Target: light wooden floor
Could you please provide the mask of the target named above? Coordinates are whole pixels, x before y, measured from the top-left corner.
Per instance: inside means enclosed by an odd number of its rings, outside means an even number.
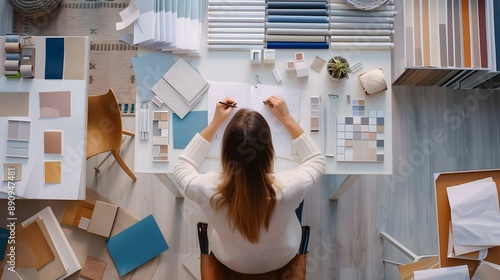
[[[383,244],[378,232],[384,230],[419,255],[437,254],[437,236],[433,182],[433,174],[437,172],[478,169],[500,168],[500,92],[491,91],[457,90],[437,88],[411,88],[399,87],[393,89],[393,135],[394,171],[392,176],[361,176],[337,202],[329,199],[336,187],[336,176],[325,176],[315,190],[305,200],[303,223],[311,226],[312,230],[310,239],[307,272],[309,279],[339,279],[343,280],[372,279],[398,279],[397,267],[382,262],[384,258],[405,263],[410,260],[392,247]],[[101,172],[96,178],[91,170],[95,160],[89,160],[88,184],[107,197],[139,218],[154,214],[170,247],[162,256],[156,279],[194,279],[182,265],[182,260],[193,250],[198,247],[195,226],[197,222],[204,219],[203,215],[191,201],[174,198],[155,176],[140,174],[134,185],[113,160],[108,160],[101,168]],[[133,143],[127,140],[124,145],[124,157],[129,166],[133,165]],[[125,129],[133,129],[133,118],[124,118]]]

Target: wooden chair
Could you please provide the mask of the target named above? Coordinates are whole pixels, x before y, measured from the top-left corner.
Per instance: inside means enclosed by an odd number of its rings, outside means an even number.
[[[114,157],[122,169],[131,177],[133,181],[138,180],[134,174],[128,167],[120,155],[120,151],[122,142],[122,135],[134,137],[134,133],[122,129],[122,123],[121,116],[113,90],[109,89],[107,93],[102,95],[88,96],[88,111],[87,134],[87,159],[95,155],[105,152],[110,152]]]
[[[295,258],[282,268],[271,272],[260,274],[244,274],[233,271],[225,266],[217,260],[213,254],[209,252],[209,246],[207,234],[207,223],[198,223],[198,235],[201,254],[200,258],[201,272],[201,280],[258,280],[262,279],[269,280],[287,279],[306,280],[306,257],[310,231],[309,226],[302,226],[302,237],[299,251]]]

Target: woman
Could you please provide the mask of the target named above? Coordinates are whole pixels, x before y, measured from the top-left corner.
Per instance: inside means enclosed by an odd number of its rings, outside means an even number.
[[[210,147],[210,142],[220,126],[231,114],[233,107],[217,103],[213,120],[205,129],[194,137],[180,156],[174,170],[176,180],[184,191],[186,197],[195,201],[201,208],[208,218],[208,237],[211,249],[216,258],[227,267],[237,272],[249,274],[256,274],[268,272],[281,268],[294,258],[298,251],[301,238],[301,226],[295,214],[295,210],[325,169],[324,157],[312,139],[297,123],[290,114],[284,100],[275,95],[265,101],[269,109],[287,130],[301,160],[301,164],[296,169],[273,173],[274,155],[270,129],[265,119],[258,112],[240,108],[230,121],[224,133],[221,152],[222,172],[209,172],[205,174],[198,174],[197,169],[205,157]],[[233,104],[234,100],[226,98],[223,103]]]

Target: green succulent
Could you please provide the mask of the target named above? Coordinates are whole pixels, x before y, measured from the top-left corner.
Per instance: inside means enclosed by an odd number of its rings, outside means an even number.
[[[348,74],[352,72],[350,68],[349,64],[345,58],[341,57],[335,56],[328,61],[327,66],[327,71],[330,76],[335,79],[347,78],[348,80],[349,76]]]

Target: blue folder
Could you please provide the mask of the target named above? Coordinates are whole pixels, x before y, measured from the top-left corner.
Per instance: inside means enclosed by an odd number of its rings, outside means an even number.
[[[2,228],[0,228],[0,261],[3,260],[6,250],[8,242],[8,239],[10,231],[6,229]]]
[[[143,264],[157,256],[169,248],[153,216],[150,215],[145,218],[117,234],[104,241],[120,276],[120,278]]]

